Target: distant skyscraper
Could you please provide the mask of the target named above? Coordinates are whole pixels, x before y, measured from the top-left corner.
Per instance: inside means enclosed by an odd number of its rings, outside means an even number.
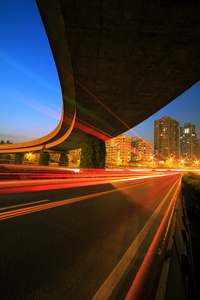
[[[180,154],[183,159],[188,163],[191,163],[197,159],[197,154],[198,156],[197,149],[197,144],[196,137],[195,126],[190,123],[186,123],[185,122],[184,127],[180,127]]]
[[[174,159],[179,159],[179,122],[167,116],[160,119],[154,121],[154,147],[157,152],[155,152],[155,157],[161,160],[173,158]]]
[[[196,140],[197,146],[197,160],[199,160],[200,158],[200,139],[198,139]]]

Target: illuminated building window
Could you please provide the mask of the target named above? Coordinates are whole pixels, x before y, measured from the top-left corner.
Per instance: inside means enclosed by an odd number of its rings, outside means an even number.
[[[189,128],[185,128],[184,131],[187,135],[189,132]]]

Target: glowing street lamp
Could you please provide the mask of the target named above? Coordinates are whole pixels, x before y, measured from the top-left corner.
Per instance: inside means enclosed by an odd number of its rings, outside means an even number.
[[[30,158],[31,160],[32,153],[30,152],[26,154],[25,157],[25,158],[29,160]]]
[[[173,158],[169,158],[166,162],[168,167],[171,168],[173,164]]]
[[[28,161],[34,161],[36,157],[35,154],[34,154],[30,152],[26,154],[25,157]]]
[[[152,160],[152,168],[154,165],[154,155],[152,156],[150,156],[150,160]]]

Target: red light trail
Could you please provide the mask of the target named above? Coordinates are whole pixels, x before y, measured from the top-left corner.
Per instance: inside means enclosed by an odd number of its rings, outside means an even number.
[[[76,118],[75,122],[74,127],[92,135],[103,140],[108,141],[114,137],[101,130],[86,122],[78,118]],[[119,143],[116,143],[116,145],[120,145],[120,147],[124,149],[142,156],[145,157],[145,155],[136,150],[135,151],[132,147],[130,148]],[[71,124],[72,120],[72,115],[66,112],[65,113],[64,122],[69,125]],[[66,115],[66,114],[69,116],[68,118]],[[82,124],[83,123],[85,124]]]
[[[173,172],[175,173],[168,173],[155,175],[151,175],[138,177],[133,177],[133,175],[129,177],[119,176],[119,178],[110,178],[112,179],[99,178],[95,180],[93,178],[89,180],[88,179],[84,181],[72,181],[68,180],[68,182],[60,182],[60,179],[49,181],[42,180],[38,182],[35,180],[26,181],[18,182],[20,181],[10,182],[4,183],[4,186],[0,186],[0,195],[7,194],[20,193],[29,192],[40,191],[49,190],[62,189],[78,187],[89,186],[108,184],[117,183],[115,182],[132,181],[141,180],[151,178],[155,178],[162,177],[171,176],[175,174],[178,174],[178,172]],[[6,187],[7,183],[9,186]]]
[[[130,130],[138,137],[144,141],[144,139],[140,136],[131,128],[119,117],[111,110],[101,101],[93,94],[83,85],[76,79],[75,79],[73,75],[66,70],[61,66],[60,66],[65,73],[74,80],[74,82],[78,84],[82,89],[94,99],[109,112],[116,118],[124,125]],[[152,150],[153,150],[164,159],[166,158],[155,149],[151,146],[150,146]]]
[[[108,134],[85,122],[77,118],[76,118],[74,126],[75,128],[80,129],[80,130],[90,134],[99,138],[106,141],[110,139],[111,137],[109,136],[108,138]],[[71,117],[67,117],[65,112],[64,122],[70,125],[72,121],[72,117],[68,112],[67,114]],[[81,124],[84,122],[85,124]],[[86,123],[88,125],[85,125]],[[78,120],[80,121],[77,121]],[[92,127],[94,128],[91,128]]]
[[[84,186],[88,186],[104,184],[110,184],[118,182],[129,181],[139,181],[143,179],[147,179],[151,178],[171,176],[175,174],[162,174],[158,175],[144,176],[133,178],[123,178],[108,180],[98,180],[86,182],[73,182],[56,184],[52,185],[49,184],[41,186],[41,185],[32,186],[28,186],[8,188],[3,188],[0,190],[0,194],[14,193],[36,191],[46,190],[50,190],[64,188],[79,187]],[[37,205],[25,208],[17,209],[0,213],[0,220],[3,220],[19,216],[36,212],[48,209],[53,208],[72,203],[85,200],[91,198],[96,197],[126,189],[131,188],[131,186],[126,186],[124,187],[118,188],[114,190],[111,190],[103,192],[91,194],[89,195],[72,198],[59,201],[48,203]],[[6,207],[5,210],[9,208],[10,207]],[[42,201],[47,201],[46,199]],[[23,205],[27,205],[26,203]]]

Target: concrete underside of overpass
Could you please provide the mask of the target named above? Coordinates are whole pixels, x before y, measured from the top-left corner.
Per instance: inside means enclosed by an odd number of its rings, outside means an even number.
[[[0,150],[7,150],[4,152],[22,152],[26,150],[40,150],[44,145],[48,149],[56,151],[80,148],[82,142],[88,133],[96,135],[102,134],[107,137],[116,136],[135,126],[172,101],[197,82],[200,78],[200,2],[184,0],[180,1],[172,0],[165,1],[109,0],[78,1],[68,0],[36,0],[38,7],[49,41],[55,61],[60,81],[63,99],[63,117],[57,129],[46,138],[26,143],[0,146]]]

